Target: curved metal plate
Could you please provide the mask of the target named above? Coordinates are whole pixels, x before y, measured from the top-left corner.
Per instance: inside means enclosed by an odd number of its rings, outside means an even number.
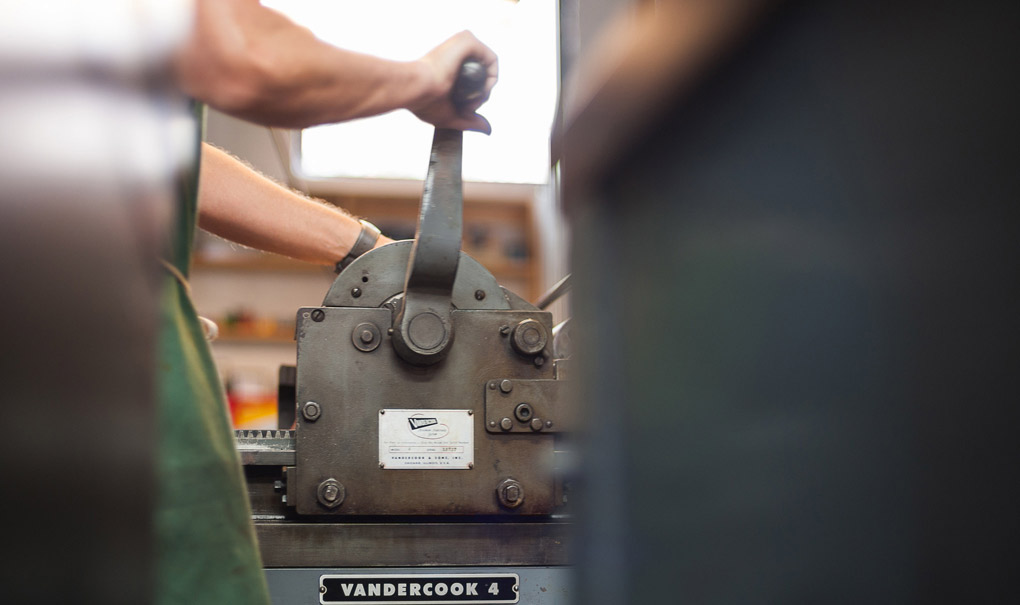
[[[323,306],[342,307],[380,307],[387,301],[403,292],[407,267],[413,240],[404,240],[375,249],[358,258],[335,279],[323,302]],[[451,299],[454,308],[468,310],[508,310],[512,308],[509,297],[488,270],[465,253],[461,253]],[[476,295],[479,290],[485,294],[481,301]]]

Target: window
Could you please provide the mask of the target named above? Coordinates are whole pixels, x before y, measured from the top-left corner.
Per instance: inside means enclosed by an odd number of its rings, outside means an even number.
[[[264,4],[284,13],[297,22],[310,28],[318,37],[337,46],[397,60],[413,60],[461,29],[469,29],[496,52],[500,59],[500,80],[481,112],[492,123],[493,135],[465,133],[463,175],[465,181],[520,183],[546,183],[549,171],[549,140],[558,90],[557,0],[264,0]],[[433,129],[404,110],[377,117],[303,130],[298,168],[303,178],[422,179],[425,175]]]

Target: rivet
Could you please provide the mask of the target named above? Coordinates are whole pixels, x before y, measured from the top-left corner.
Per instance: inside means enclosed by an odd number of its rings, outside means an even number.
[[[547,420],[545,423],[545,427],[548,428],[552,428],[553,424],[554,423],[550,420]]]
[[[491,420],[487,423],[490,428],[494,428],[498,425],[497,424],[495,420]]]
[[[534,364],[536,367],[540,367],[544,365],[545,361],[545,360],[544,356],[540,355],[534,358]]]

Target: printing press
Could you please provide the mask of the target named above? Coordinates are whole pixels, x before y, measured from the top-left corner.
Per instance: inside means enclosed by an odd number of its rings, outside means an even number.
[[[565,331],[553,330],[552,315],[500,286],[486,268],[460,250],[462,234],[461,131],[436,129],[415,239],[383,246],[358,257],[339,273],[320,306],[299,309],[296,322],[297,372],[281,371],[281,393],[293,392],[293,404],[281,405],[281,426],[292,426],[286,412],[294,410],[294,428],[271,431],[237,431],[236,440],[246,475],[260,549],[274,603],[514,603],[560,605],[569,602],[569,527],[563,471],[563,441],[574,427],[566,398],[567,340]],[[457,94],[470,95],[473,65],[465,64]]]

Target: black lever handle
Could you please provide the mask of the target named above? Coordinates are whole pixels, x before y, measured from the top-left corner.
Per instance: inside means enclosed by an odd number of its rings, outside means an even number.
[[[400,357],[412,364],[422,366],[434,364],[444,358],[452,342],[454,334],[451,313],[451,297],[459,263],[462,232],[462,131],[436,127],[421,203],[417,232],[410,256],[405,281],[404,295],[394,317],[392,344]],[[465,108],[484,95],[487,73],[483,65],[474,59],[463,63],[451,93],[451,99],[458,108]]]
[[[474,59],[468,59],[462,64],[456,80],[451,91],[451,99],[454,105],[459,109],[463,108],[477,101],[484,94],[487,77],[487,70],[482,63]]]

